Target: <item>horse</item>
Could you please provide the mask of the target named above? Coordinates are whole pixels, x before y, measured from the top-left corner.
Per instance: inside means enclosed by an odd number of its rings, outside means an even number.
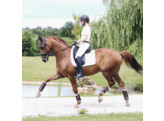
[[[127,66],[132,68],[134,70],[141,75],[142,75],[143,71],[143,67],[139,64],[133,55],[125,51],[118,52],[108,48],[98,48],[100,49],[95,49],[96,63],[95,65],[90,66],[86,66],[82,68],[83,74],[85,76],[89,76],[95,74],[99,72],[102,72],[102,74],[105,78],[107,80],[108,84],[105,88],[100,91],[98,98],[98,102],[102,102],[103,98],[101,97],[117,82],[120,87],[122,91],[126,106],[130,106],[128,93],[124,83],[121,78],[120,79],[119,72],[120,68],[123,61],[124,60]],[[36,95],[36,97],[40,97],[41,93],[48,82],[54,80],[60,79],[65,77],[69,79],[71,83],[77,102],[75,105],[75,108],[79,108],[79,106],[81,103],[81,98],[78,92],[75,76],[76,76],[76,67],[74,67],[71,63],[70,55],[72,46],[69,46],[65,41],[58,37],[54,36],[48,36],[44,38],[43,38],[39,36],[38,38],[40,41],[40,49],[42,61],[46,63],[48,61],[49,53],[52,50],[56,58],[56,63],[57,73],[48,78],[43,81],[39,88],[39,90]]]

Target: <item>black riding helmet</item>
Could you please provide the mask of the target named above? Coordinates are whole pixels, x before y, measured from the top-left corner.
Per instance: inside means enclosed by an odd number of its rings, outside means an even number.
[[[89,17],[86,15],[82,15],[80,18],[81,21],[86,21],[88,24],[89,20]]]

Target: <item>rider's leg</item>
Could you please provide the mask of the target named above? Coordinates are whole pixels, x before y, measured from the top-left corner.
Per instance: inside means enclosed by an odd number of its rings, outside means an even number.
[[[79,57],[77,56],[81,57],[82,57],[82,56],[86,51],[89,47],[91,45],[89,43],[86,43],[79,45],[79,48],[76,54],[75,58]]]
[[[75,63],[76,61],[78,73],[76,77],[77,78],[83,77],[82,66],[82,62],[81,58],[82,56],[88,48],[89,46],[89,44],[88,43],[80,45],[75,58]]]
[[[76,78],[80,79],[79,78],[83,77],[82,68],[82,61],[80,57],[78,56],[75,61],[76,61],[78,73],[76,77]]]

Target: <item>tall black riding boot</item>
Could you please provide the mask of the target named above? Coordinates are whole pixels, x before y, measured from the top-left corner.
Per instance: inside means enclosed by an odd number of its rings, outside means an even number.
[[[76,77],[76,78],[80,79],[79,78],[83,77],[82,68],[82,61],[80,57],[77,57],[76,61],[77,67],[78,72],[77,70],[78,73]]]

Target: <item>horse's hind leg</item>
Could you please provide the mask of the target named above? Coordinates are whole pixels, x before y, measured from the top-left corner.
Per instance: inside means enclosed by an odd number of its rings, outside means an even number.
[[[126,102],[126,106],[130,106],[129,102],[129,98],[127,90],[126,90],[124,82],[122,81],[118,73],[115,73],[113,77],[114,77],[114,79],[118,84],[121,88],[122,90],[123,95]]]
[[[102,97],[109,89],[110,88],[114,85],[115,85],[115,83],[109,72],[103,72],[103,76],[105,77],[108,82],[108,86],[107,86],[102,90],[101,91],[99,94],[98,99],[99,103],[102,102],[103,98]]]

